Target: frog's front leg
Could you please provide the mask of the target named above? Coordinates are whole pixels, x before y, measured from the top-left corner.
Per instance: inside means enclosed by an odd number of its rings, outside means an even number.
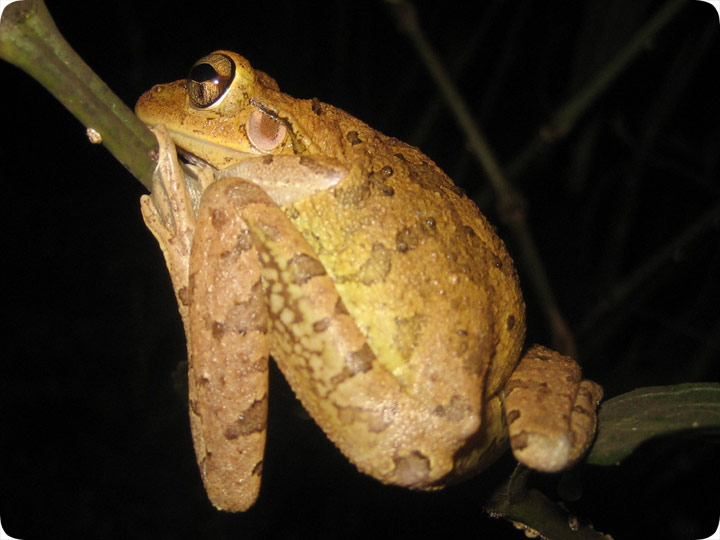
[[[541,346],[535,345],[528,350],[506,384],[504,404],[506,413],[511,446],[517,460],[534,469],[546,472],[555,472],[568,468],[582,456],[592,443],[596,428],[596,407],[602,397],[602,387],[590,380],[581,380],[580,367],[573,359]]]
[[[152,182],[152,194],[141,196],[141,212],[146,225],[155,237],[161,247],[171,278],[184,324],[187,330],[189,300],[187,288],[190,253],[195,229],[196,218],[186,180],[177,158],[176,150],[169,133],[163,124],[152,129],[158,141],[158,159]]]
[[[217,195],[226,181],[221,180],[200,203],[196,220],[192,189],[188,189],[167,130],[160,126],[154,130],[159,142],[159,159],[153,182],[153,194],[141,199],[142,216],[161,246],[171,277],[185,328],[189,357],[189,387],[190,415],[194,446],[206,490],[212,503],[222,510],[243,511],[253,504],[259,490],[266,431],[268,342],[267,335],[267,314],[260,276],[258,254],[250,239],[246,223],[234,206]]]

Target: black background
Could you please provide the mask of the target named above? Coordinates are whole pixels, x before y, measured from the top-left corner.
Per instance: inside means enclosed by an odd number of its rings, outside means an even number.
[[[269,439],[263,486],[258,504],[243,516],[218,513],[206,501],[192,453],[184,396],[177,390],[185,354],[179,318],[158,247],[141,222],[138,200],[144,189],[101,147],[88,144],[82,127],[29,76],[4,63],[0,65],[3,137],[0,156],[4,203],[2,236],[4,336],[0,381],[2,454],[0,516],[5,531],[20,538],[364,538],[380,533],[397,538],[522,538],[522,532],[481,512],[478,492],[512,470],[512,459],[503,459],[492,472],[436,494],[416,493],[381,485],[355,471],[302,411],[278,371],[272,372]],[[602,383],[609,398],[640,386],[719,380],[720,223],[696,232],[678,249],[672,243],[720,200],[720,29],[717,14],[708,4],[690,0],[562,142],[513,181],[526,200],[529,220],[561,307],[575,333],[586,375]],[[129,106],[153,84],[182,78],[196,59],[217,48],[235,49],[278,80],[282,90],[297,97],[315,97],[345,109],[381,131],[418,145],[481,205],[515,255],[516,243],[499,221],[485,176],[467,153],[464,141],[423,66],[381,2],[306,1],[177,3],[162,0],[150,2],[47,3],[62,33],[91,66]],[[543,122],[665,4],[655,0],[424,2],[418,15],[503,164],[510,163]],[[569,508],[615,538],[691,539],[710,536],[719,519],[717,441],[687,436],[647,444],[618,468],[583,467],[579,473],[584,495]],[[549,343],[549,334],[527,284],[529,340]],[[660,260],[597,318],[592,315],[654,256],[669,250],[672,256]],[[536,478],[548,495],[555,498],[555,478]]]

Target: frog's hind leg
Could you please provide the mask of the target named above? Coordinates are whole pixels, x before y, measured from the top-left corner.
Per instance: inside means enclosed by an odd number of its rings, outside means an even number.
[[[190,354],[189,371],[190,414],[194,448],[206,490],[213,506],[226,511],[244,511],[254,503],[260,488],[267,422],[269,341],[268,336],[268,316],[257,251],[250,238],[247,222],[242,218],[242,209],[226,197],[226,179],[210,185],[205,192],[199,210],[189,266],[189,294],[190,298],[188,342]]]
[[[590,380],[581,380],[580,366],[571,358],[536,344],[524,356],[506,385],[504,402],[512,450],[517,460],[532,468],[546,472],[555,472],[568,468],[584,454],[592,442],[596,427],[596,407],[602,396],[602,388]]]
[[[250,240],[247,225],[236,208],[225,200],[221,182],[212,185],[211,177],[201,172],[198,182],[184,174],[168,131],[161,125],[153,129],[159,143],[158,162],[153,178],[152,196],[142,196],[141,209],[145,222],[161,246],[172,281],[186,333],[189,356],[188,381],[192,435],[198,463],[209,498],[217,508],[230,511],[244,511],[253,504],[259,491],[266,434],[268,341],[267,330],[267,311],[261,282],[258,255]],[[205,187],[207,191],[200,204],[200,193]]]

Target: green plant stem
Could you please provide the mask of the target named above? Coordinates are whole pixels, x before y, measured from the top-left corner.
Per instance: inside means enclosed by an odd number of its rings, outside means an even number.
[[[496,491],[491,500],[485,505],[487,512],[496,517],[501,517],[512,522],[517,528],[526,530],[526,536],[532,538],[536,537],[554,540],[608,540],[607,536],[593,529],[590,525],[581,523],[573,516],[568,513],[537,490],[531,489],[525,492],[523,497],[519,499],[510,498],[508,491],[509,483],[502,488]],[[541,535],[537,537],[534,533]]]
[[[15,65],[33,77],[49,91],[87,128],[91,128],[101,136],[102,144],[143,184],[150,189],[152,173],[155,165],[149,154],[156,148],[155,138],[147,128],[134,114],[85,63],[62,37],[42,0],[23,0],[9,5],[3,13],[0,22],[0,57]]]

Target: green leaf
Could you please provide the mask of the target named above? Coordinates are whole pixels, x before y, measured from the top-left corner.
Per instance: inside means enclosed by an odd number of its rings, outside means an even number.
[[[602,404],[598,420],[598,436],[586,462],[598,465],[616,465],[630,454],[641,444],[651,438],[689,431],[706,433],[711,432],[720,433],[720,383],[689,383],[671,386],[643,387],[613,398]]]

